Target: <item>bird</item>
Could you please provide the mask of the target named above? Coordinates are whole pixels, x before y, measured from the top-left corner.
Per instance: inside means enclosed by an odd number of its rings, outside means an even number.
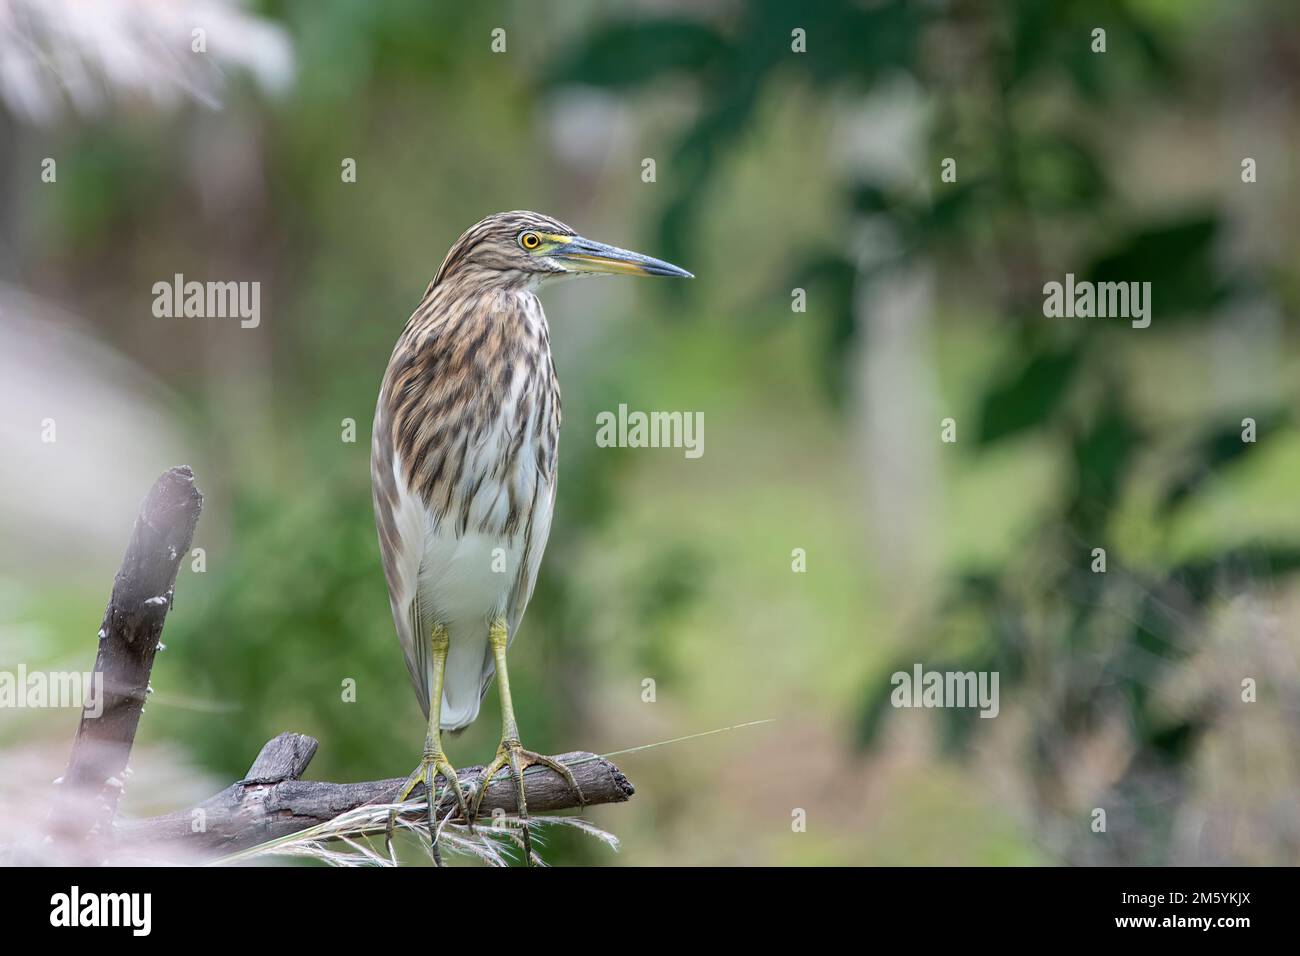
[[[525,863],[533,862],[523,775],[528,766],[545,766],[564,777],[582,806],[583,795],[569,767],[522,746],[511,697],[506,657],[533,592],[551,526],[556,497],[561,400],[547,320],[536,293],[554,280],[612,274],[693,278],[692,274],[668,262],[585,238],[556,218],[523,209],[489,215],[465,231],[450,248],[394,346],[380,386],[372,434],[371,467],[373,502],[381,556],[397,636],[428,728],[421,759],[397,795],[401,804],[424,782],[434,860],[438,863],[435,782],[441,774],[471,832],[489,782],[504,769],[515,778]],[[475,720],[494,677],[499,691],[502,724],[499,746],[480,779],[470,810],[443,745],[443,733],[461,730]]]

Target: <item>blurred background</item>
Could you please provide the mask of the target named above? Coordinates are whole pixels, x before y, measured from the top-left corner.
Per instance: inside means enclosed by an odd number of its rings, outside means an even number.
[[[1295,863],[1300,861],[1300,511],[1297,507],[1300,270],[1295,159],[1300,131],[1300,18],[1293,3],[1200,0],[520,3],[0,0],[0,668],[88,670],[104,605],[142,495],[168,465],[190,463],[207,498],[195,541],[204,560],[183,562],[123,807],[136,815],[185,807],[242,776],[265,739],[292,729],[322,741],[308,777],[345,781],[407,774],[425,731],[394,637],[371,512],[367,455],[376,392],[392,346],[451,242],[484,214],[519,207],[550,213],[587,235],[682,264],[695,281],[568,284],[544,292],[565,404],[558,510],[536,594],[510,659],[524,744],[543,751],[618,751],[766,718],[772,722],[615,757],[638,788],[631,803],[587,814],[624,841],[618,855],[583,835],[552,834],[545,855],[557,864],[1036,864]],[[0,710],[0,791],[60,774],[77,721],[73,710]],[[1001,713],[891,708],[890,674],[913,667],[998,671]],[[1152,282],[1152,323],[1043,316],[1043,285],[1065,277]],[[597,448],[595,415],[618,408],[703,411],[706,451]],[[261,320],[155,318],[153,283],[186,279],[261,282]],[[477,723],[449,746],[458,766],[485,762],[497,742],[495,693]]]

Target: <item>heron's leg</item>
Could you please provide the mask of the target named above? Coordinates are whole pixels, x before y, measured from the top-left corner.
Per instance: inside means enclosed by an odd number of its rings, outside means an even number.
[[[524,781],[524,774],[528,767],[536,765],[547,767],[563,777],[575,793],[580,805],[586,801],[570,769],[552,758],[524,749],[521,745],[513,709],[506,661],[508,638],[508,630],[505,620],[497,618],[491,625],[489,637],[494,660],[502,711],[502,735],[495,757],[481,775],[470,820],[476,819],[488,786],[498,771],[506,767],[515,778],[517,789],[518,814],[522,827],[523,846],[526,863],[531,866],[533,862]]]
[[[442,746],[440,720],[446,662],[449,646],[449,638],[445,625],[434,625],[430,639],[432,672],[428,730],[420,763],[399,792],[396,802],[404,802],[422,781],[425,785],[431,841],[436,861],[442,864],[437,844],[436,779],[440,773],[455,796],[461,817],[472,824],[456,772],[446,757]],[[396,811],[390,811],[387,835],[390,840],[396,817]]]

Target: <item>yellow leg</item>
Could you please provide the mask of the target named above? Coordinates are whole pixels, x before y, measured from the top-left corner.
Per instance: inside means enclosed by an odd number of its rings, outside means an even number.
[[[396,802],[404,802],[419,783],[424,783],[428,811],[431,842],[436,862],[442,863],[437,844],[436,781],[440,773],[455,796],[461,817],[472,824],[456,772],[446,757],[442,747],[440,717],[446,661],[449,647],[449,639],[445,625],[435,625],[430,638],[432,675],[428,730],[420,763],[401,789]],[[396,810],[389,814],[387,834],[391,838],[396,816]]]
[[[483,798],[490,783],[499,770],[508,767],[516,782],[519,817],[522,825],[525,861],[530,867],[533,863],[524,780],[524,773],[528,767],[535,765],[545,766],[563,777],[576,794],[580,805],[585,802],[582,792],[569,768],[549,757],[524,749],[521,745],[513,709],[506,661],[508,638],[508,629],[504,620],[498,619],[491,624],[489,637],[494,659],[502,713],[502,735],[495,757],[483,773],[475,798],[471,821],[477,818]]]

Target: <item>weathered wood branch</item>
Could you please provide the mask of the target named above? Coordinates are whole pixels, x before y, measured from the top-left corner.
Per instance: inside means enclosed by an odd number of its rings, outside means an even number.
[[[84,707],[60,795],[96,809],[93,813],[60,814],[57,823],[63,836],[85,835],[113,818],[124,784],[128,762],[149,686],[149,679],[167,613],[170,609],[179,564],[190,548],[203,500],[189,466],[170,468],[155,482],[141,506],[103,618],[94,671],[94,694]]]
[[[230,853],[313,827],[363,805],[388,803],[395,799],[405,777],[346,784],[299,780],[316,751],[317,741],[302,734],[284,733],[266,743],[245,778],[193,808],[142,820],[120,821],[117,827],[118,838],[133,844],[170,843],[202,852]],[[588,805],[627,801],[635,789],[618,768],[608,760],[589,753],[575,752],[556,756],[557,760],[571,768]],[[550,812],[579,807],[575,797],[561,776],[543,767],[533,767],[524,776],[529,813]],[[502,773],[493,780],[484,796],[481,813],[488,818],[496,808],[513,815],[518,809],[513,779]],[[478,785],[484,767],[478,766],[458,770],[462,784]],[[422,784],[413,796],[423,798]],[[413,813],[423,816],[423,807]]]
[[[394,800],[406,778],[343,784],[300,780],[318,748],[316,739],[286,732],[267,742],[244,778],[193,808],[149,819],[114,821],[166,614],[171,606],[179,563],[189,551],[203,502],[189,467],[176,467],[161,475],[144,501],[115,582],[100,633],[94,676],[103,686],[85,706],[51,821],[51,834],[62,839],[83,838],[94,832],[132,846],[170,844],[205,854],[234,852],[324,823],[347,811]],[[555,758],[571,768],[588,805],[627,801],[635,790],[616,765],[591,753],[573,752]],[[531,813],[553,812],[580,806],[562,777],[545,767],[532,767],[525,775],[526,800]],[[502,773],[489,784],[480,813],[518,812],[514,780]],[[482,766],[460,769],[461,784],[478,785]],[[423,797],[423,785],[413,796]]]

